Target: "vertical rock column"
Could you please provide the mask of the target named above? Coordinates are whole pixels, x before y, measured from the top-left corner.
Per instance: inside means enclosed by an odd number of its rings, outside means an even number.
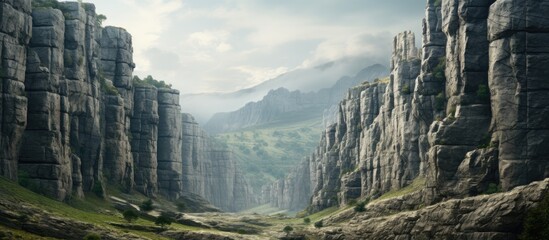
[[[58,200],[64,200],[72,191],[72,165],[70,156],[69,129],[70,124],[68,110],[68,97],[59,95],[59,85],[64,69],[63,60],[65,24],[63,15],[60,10],[48,8],[34,9],[32,14],[33,20],[33,37],[30,42],[27,62],[26,89],[29,101],[28,116],[28,121],[19,163],[20,173],[20,183],[31,190],[40,192]]]
[[[106,178],[110,183],[121,184],[126,190],[130,190],[133,186],[134,178],[134,162],[131,150],[130,137],[130,120],[132,115],[133,105],[133,97],[132,75],[134,66],[133,60],[132,37],[125,29],[108,26],[102,30],[101,43],[101,69],[99,78],[105,84],[112,83],[116,89],[115,93],[106,95],[105,118],[106,129],[105,136],[105,150],[104,169]]]
[[[549,74],[549,21],[547,17],[549,10],[549,0],[498,0],[491,6],[488,24],[489,29],[490,49],[489,82],[490,83],[493,117],[494,140],[499,146],[499,171],[502,190],[508,190],[516,186],[526,184],[532,181],[539,180],[549,176],[549,121],[549,82],[547,78]]]
[[[24,84],[25,78],[27,51],[26,46],[29,42],[31,35],[32,24],[31,13],[31,1],[1,1],[0,6],[0,106],[0,175],[13,180],[17,179],[17,164],[24,130],[26,125],[27,117],[27,98],[25,95],[25,88]]]
[[[174,200],[180,197],[182,192],[182,157],[181,153],[182,143],[182,121],[181,108],[179,105],[179,91],[171,89],[161,88],[158,91],[158,113],[159,117],[158,132],[158,186],[161,193]]]
[[[416,90],[414,93],[413,108],[414,117],[418,125],[418,132],[419,155],[421,163],[420,170],[424,175],[426,172],[426,156],[430,147],[427,136],[430,126],[436,118],[442,119],[446,115],[444,114],[446,100],[445,95],[445,83],[446,79],[444,74],[446,61],[446,36],[442,31],[442,22],[441,1],[433,0],[429,0],[427,6],[425,19],[423,21],[423,41],[421,71],[420,75],[417,79]]]
[[[135,165],[134,173],[135,185],[136,190],[150,197],[154,196],[158,191],[158,185],[157,166],[158,168],[157,153],[158,125],[159,121],[157,95],[157,89],[152,86],[136,86],[134,93],[134,112],[131,121],[131,132],[132,136],[131,145],[132,152]]]
[[[78,2],[63,2],[60,7],[65,17],[65,50],[64,54],[65,80],[61,84],[61,95],[69,97],[71,126],[71,146],[74,156],[74,166],[80,165],[80,172],[82,176],[82,183],[74,182],[73,185],[77,187],[81,184],[84,191],[99,190],[102,173],[102,133],[100,121],[101,119],[100,86],[98,78],[99,54],[99,48],[97,42],[97,38],[100,33],[97,29],[94,5],[87,4],[83,5]],[[80,174],[76,171],[75,175]]]
[[[459,169],[468,152],[472,151],[479,147],[485,139],[490,139],[489,128],[491,119],[490,100],[488,86],[488,51],[487,30],[487,19],[489,7],[494,0],[477,1],[456,0],[452,1],[442,1],[443,31],[447,35],[446,60],[446,87],[445,91],[447,102],[446,111],[447,117],[442,121],[435,122],[431,127],[429,134],[429,142],[432,147],[428,154],[429,170],[427,176],[428,187],[436,188],[440,195],[444,197],[463,194],[462,190],[455,187],[456,182],[461,180]],[[478,190],[470,190],[474,192]]]
[[[206,168],[204,170],[205,162],[210,160],[205,157],[207,146],[207,135],[203,130],[199,128],[198,124],[192,115],[187,113],[182,113],[182,147],[181,151],[182,165],[183,191],[197,194],[201,196],[205,197],[205,184],[204,179]]]

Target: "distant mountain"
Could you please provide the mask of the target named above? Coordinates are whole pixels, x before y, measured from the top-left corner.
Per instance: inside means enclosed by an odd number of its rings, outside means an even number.
[[[299,90],[291,91],[285,88],[279,88],[275,90],[271,90],[262,100],[255,102],[251,102],[236,111],[220,113],[215,114],[204,126],[207,131],[211,133],[218,133],[238,130],[265,124],[277,124],[282,125],[286,122],[289,123],[311,119],[322,119],[326,109],[328,109],[339,102],[344,96],[348,89],[364,81],[371,81],[377,78],[388,76],[388,70],[384,65],[376,64],[360,70],[354,77],[345,77],[341,78],[329,88],[325,88],[305,93]]]
[[[224,93],[210,93],[188,94],[181,96],[182,111],[192,113],[200,124],[204,124],[216,113],[234,111],[242,107],[248,102],[261,100],[269,91],[281,88],[285,88],[291,91],[298,90],[302,92],[306,92],[317,91],[324,88],[329,88],[344,76],[361,70],[364,66],[368,66],[380,62],[385,62],[385,59],[357,58],[346,58],[310,68],[297,69],[281,75],[252,87],[232,92]]]

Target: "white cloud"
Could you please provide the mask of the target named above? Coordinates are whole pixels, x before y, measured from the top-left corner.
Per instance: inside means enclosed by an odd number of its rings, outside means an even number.
[[[219,44],[216,49],[218,52],[222,53],[232,50],[232,46],[230,44],[223,42]]]
[[[236,66],[238,67],[231,68],[247,75],[247,83],[240,87],[250,87],[258,84],[264,81],[271,79],[289,71],[287,67],[281,67],[270,69],[272,68],[265,68],[250,66]]]

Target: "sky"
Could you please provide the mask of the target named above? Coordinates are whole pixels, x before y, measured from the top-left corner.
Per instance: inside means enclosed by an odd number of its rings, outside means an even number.
[[[107,16],[104,26],[118,26],[126,29],[133,35],[134,59],[137,66],[133,74],[143,77],[149,75],[170,83],[183,94],[209,92],[229,92],[256,85],[286,72],[301,68],[308,68],[339,59],[366,56],[385,57],[388,64],[393,35],[405,30],[414,30],[419,43],[426,0],[224,0],[88,0],[96,5],[97,12]]]

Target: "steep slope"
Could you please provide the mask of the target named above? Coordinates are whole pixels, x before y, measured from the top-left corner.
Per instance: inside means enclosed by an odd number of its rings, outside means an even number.
[[[209,120],[205,126],[206,130],[211,133],[217,133],[233,131],[265,124],[286,122],[289,123],[311,119],[318,119],[323,116],[324,110],[338,103],[347,89],[360,83],[366,81],[372,81],[377,78],[385,77],[388,73],[384,66],[377,64],[365,68],[352,77],[345,77],[336,82],[332,87],[310,92],[294,91],[290,91],[285,88],[280,88],[275,90],[271,90],[263,99],[257,102],[250,102],[243,107],[235,111],[231,112],[217,113]],[[290,117],[291,113],[302,113],[295,119]]]
[[[547,1],[526,1],[510,0],[488,1],[441,1],[429,0],[424,23],[423,49],[421,54],[415,49],[412,32],[404,32],[395,37],[393,50],[391,78],[386,87],[381,89],[382,85],[361,86],[350,90],[348,96],[340,104],[337,123],[327,129],[316,152],[286,178],[265,187],[263,200],[279,207],[294,209],[310,204],[309,211],[318,211],[331,206],[343,206],[351,200],[359,198],[376,198],[385,193],[406,187],[415,179],[425,183],[425,190],[410,204],[417,206],[449,199],[478,195],[492,189],[510,190],[514,187],[549,177],[546,144],[549,138],[542,120],[547,114],[544,94],[546,75],[544,65],[549,57],[545,54],[547,24],[542,16],[549,11]],[[382,97],[371,92],[385,91]],[[306,195],[294,189],[306,189]]]

